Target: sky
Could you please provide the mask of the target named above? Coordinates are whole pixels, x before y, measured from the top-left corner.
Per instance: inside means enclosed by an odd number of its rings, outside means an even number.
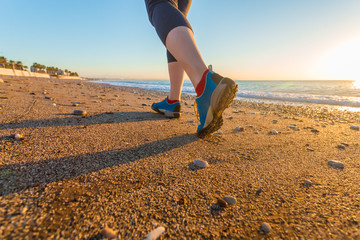
[[[334,79],[347,80],[360,80],[360,0],[248,0],[193,0],[188,18],[194,30],[196,42],[206,64],[212,64],[214,71],[237,80],[330,80]],[[17,61],[21,61],[30,67],[34,61],[47,66],[54,66],[78,72],[81,76],[88,77],[124,79],[168,79],[166,52],[154,29],[148,20],[144,0],[106,0],[102,1],[84,0],[16,0],[0,0],[0,15],[2,19],[0,34],[0,56]]]

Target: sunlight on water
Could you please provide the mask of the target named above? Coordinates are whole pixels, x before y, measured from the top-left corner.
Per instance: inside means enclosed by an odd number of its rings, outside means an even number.
[[[354,81],[353,84],[353,89],[360,89],[360,80],[356,80],[358,81]]]

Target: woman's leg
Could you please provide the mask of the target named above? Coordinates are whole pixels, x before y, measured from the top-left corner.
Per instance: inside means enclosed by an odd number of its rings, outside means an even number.
[[[184,69],[181,64],[177,62],[177,61],[169,51],[167,51],[168,67],[169,76],[170,80],[170,87],[169,96],[168,96],[170,100],[181,100],[181,95],[185,72]],[[177,7],[177,8],[186,18],[189,11],[192,1],[193,0],[178,0]]]
[[[181,94],[184,78],[184,70],[182,66],[179,62],[169,62],[168,64],[168,68],[170,80],[170,87],[169,96],[168,96],[170,100],[180,100],[181,98]]]

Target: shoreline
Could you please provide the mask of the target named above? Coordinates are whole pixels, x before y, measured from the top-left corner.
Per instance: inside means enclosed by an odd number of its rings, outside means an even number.
[[[298,93],[281,93],[286,95],[284,96],[275,96],[271,97],[261,96],[262,95],[257,96],[256,93],[253,97],[247,96],[237,96],[236,99],[241,101],[245,101],[261,103],[274,104],[299,105],[306,106],[316,106],[320,107],[324,106],[330,108],[337,108],[347,110],[354,112],[360,112],[360,105],[353,101],[353,96],[348,98],[351,99],[351,102],[347,102],[348,106],[345,103],[341,104],[341,102],[335,103],[336,101],[335,99],[331,101],[335,101],[334,103],[330,103],[328,99],[316,99],[320,96],[317,94],[306,94],[309,96],[315,97],[315,99],[301,99],[293,98],[289,99],[287,95],[291,95],[295,96],[296,95],[301,95]],[[134,86],[124,86],[114,85],[105,81],[100,80],[96,81],[90,81],[98,84],[104,84],[109,86],[120,87],[131,87],[156,91],[163,91],[167,92],[169,90],[156,89],[152,89],[144,87]],[[195,95],[195,92],[183,91],[183,94]],[[277,94],[279,93],[269,91],[270,95],[275,93]],[[122,80],[127,81],[134,82],[133,80]],[[331,94],[327,97],[333,97]],[[326,97],[325,95],[319,97]],[[265,91],[263,94],[267,94]],[[336,97],[342,97],[341,95]]]
[[[360,131],[352,130],[350,126],[359,125],[359,113],[317,108],[236,101],[223,113],[224,124],[220,132],[206,139],[200,139],[195,135],[197,123],[192,104],[195,96],[183,95],[182,118],[169,120],[149,109],[152,102],[161,100],[167,93],[126,87],[115,87],[77,80],[41,79],[4,79],[0,86],[0,238],[7,239],[41,238],[66,239],[102,239],[102,228],[111,228],[120,239],[143,239],[156,227],[164,227],[165,231],[160,239],[331,239],[360,239],[359,157]],[[218,206],[217,199],[227,196],[235,197],[236,204],[223,208]],[[209,165],[203,169],[196,168],[192,162],[196,159],[206,160]],[[328,164],[330,160],[341,161],[345,167],[339,170]],[[259,230],[264,222],[272,227],[268,234]],[[87,115],[73,116],[74,109],[86,111]],[[13,134],[21,134],[23,138],[14,139]]]

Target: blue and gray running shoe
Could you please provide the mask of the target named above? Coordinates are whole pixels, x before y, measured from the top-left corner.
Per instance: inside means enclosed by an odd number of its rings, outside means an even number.
[[[177,103],[170,104],[167,102],[167,98],[166,98],[162,101],[157,103],[153,103],[151,107],[153,110],[164,115],[169,118],[180,118],[180,113],[181,107],[180,102],[175,102]]]
[[[225,78],[214,72],[209,72],[206,77],[206,82],[204,91],[202,95],[196,98],[195,102],[197,106],[197,115],[200,121],[197,131],[199,137],[201,138],[216,131],[221,127],[223,123],[222,114],[226,108],[228,108],[235,98],[238,86],[234,81],[228,78]]]

